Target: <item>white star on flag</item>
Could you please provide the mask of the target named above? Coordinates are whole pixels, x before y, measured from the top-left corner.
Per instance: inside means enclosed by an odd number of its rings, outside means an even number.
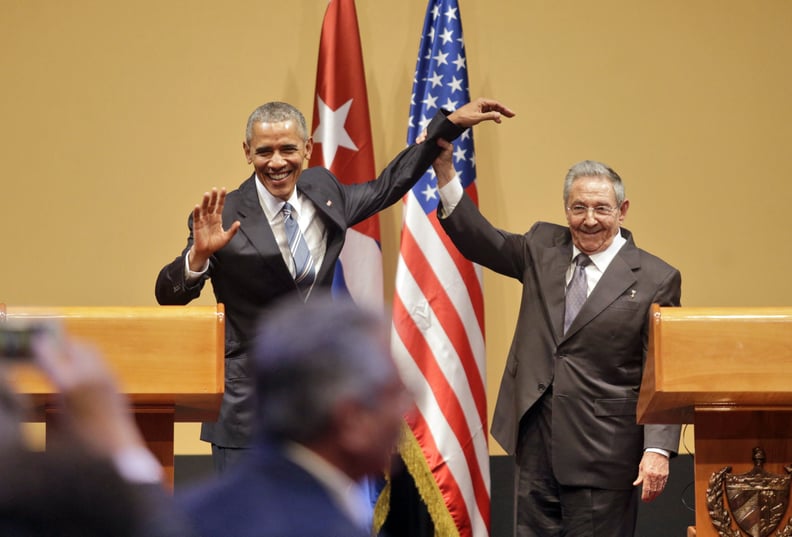
[[[466,150],[460,146],[457,146],[454,152],[455,161],[457,162],[461,160],[465,160],[465,158]]]
[[[451,82],[449,82],[448,86],[451,90],[453,92],[458,91],[462,92],[462,80],[458,79],[454,76],[452,76],[452,78]]]
[[[425,196],[425,200],[436,199],[437,188],[430,185],[428,182],[422,194]]]
[[[431,96],[433,95],[429,94],[426,99],[421,102],[426,105],[426,109],[429,110],[432,108],[436,108],[437,107],[436,100],[437,102],[437,97]]]
[[[346,130],[345,123],[354,99],[349,100],[336,110],[333,110],[325,104],[321,98],[317,94],[317,101],[319,117],[319,123],[314,132],[313,137],[314,142],[321,143],[322,154],[325,168],[331,168],[337,152],[338,147],[342,147],[357,151],[358,149]]]
[[[311,127],[314,139],[314,147],[308,166],[325,166],[342,184],[349,185],[364,183],[376,177],[363,58],[354,0],[329,0],[323,21],[317,65],[316,86]],[[338,261],[335,266],[332,284],[332,296],[349,296],[359,304],[375,308],[383,308],[382,257],[381,253],[379,216],[375,214],[349,228],[346,233],[346,239]]]
[[[444,103],[442,107],[452,112],[456,110],[458,105],[458,101],[453,101],[452,102],[450,98],[447,98],[445,105]]]
[[[422,115],[419,124],[421,130],[425,130],[429,123],[431,118],[427,118],[426,116]]]

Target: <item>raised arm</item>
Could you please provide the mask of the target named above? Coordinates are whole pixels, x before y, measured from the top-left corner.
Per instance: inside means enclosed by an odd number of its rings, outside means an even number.
[[[440,153],[433,163],[433,167],[438,181],[438,188],[442,188],[452,180],[456,174],[456,172],[453,166],[453,144],[442,139],[438,139],[437,144],[441,149]]]
[[[450,114],[447,119],[459,127],[468,128],[484,121],[493,121],[500,124],[503,116],[510,118],[515,116],[514,112],[509,108],[495,100],[482,97],[467,103]],[[433,163],[433,167],[437,176],[439,189],[443,187],[453,178],[456,172],[453,167],[453,145],[443,138],[435,140],[441,151]],[[423,143],[427,137],[425,130],[417,139],[415,143]]]
[[[515,113],[510,109],[498,101],[491,99],[482,97],[474,100],[460,107],[451,113],[448,118],[451,122],[460,127],[467,128],[478,124],[484,121],[493,121],[497,123],[501,123],[503,115],[508,118],[514,117]]]
[[[193,213],[193,245],[188,257],[189,266],[192,271],[201,271],[212,254],[224,247],[233,238],[241,224],[236,220],[227,231],[223,229],[222,215],[225,202],[226,192],[225,188],[219,189],[213,188],[211,192],[204,193],[201,203],[195,206]]]
[[[441,150],[437,142],[441,140],[454,141],[468,128],[486,121],[501,122],[502,118],[515,116],[513,111],[496,100],[485,98],[480,98],[463,105],[453,112],[443,111],[438,112],[427,126],[425,136],[399,153],[385,168],[376,180],[343,187],[343,195],[346,199],[346,222],[352,225],[391,205],[401,199],[415,184],[432,164]],[[313,175],[322,174],[321,170],[310,168],[301,175],[300,181],[311,182]]]

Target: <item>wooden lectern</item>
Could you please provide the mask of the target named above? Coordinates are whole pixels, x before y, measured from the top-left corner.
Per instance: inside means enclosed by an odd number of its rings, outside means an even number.
[[[734,474],[741,474],[753,469],[752,449],[757,446],[764,448],[767,457],[764,469],[772,473],[787,475],[783,466],[792,464],[792,308],[668,308],[655,305],[652,309],[648,354],[637,411],[639,423],[693,423],[695,438],[695,468],[696,528],[688,534],[698,537],[719,536],[711,521],[706,500],[706,491],[712,474],[730,465]],[[792,514],[792,509],[787,509],[777,530],[783,529]]]
[[[220,303],[216,306],[112,307],[7,307],[4,312],[0,308],[0,319],[32,321],[39,319],[58,319],[69,335],[90,343],[100,350],[116,377],[120,389],[129,398],[139,427],[150,449],[163,465],[166,483],[173,484],[174,471],[174,422],[205,421],[216,420],[222,398],[224,383],[224,309]],[[12,371],[12,381],[20,393],[29,394],[36,410],[32,420],[52,423],[57,417],[53,388],[33,366],[20,366]]]

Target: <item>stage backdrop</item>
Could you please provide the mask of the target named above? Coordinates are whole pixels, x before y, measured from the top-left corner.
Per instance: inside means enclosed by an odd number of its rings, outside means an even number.
[[[486,124],[476,131],[476,160],[480,206],[498,227],[523,232],[537,219],[563,222],[561,181],[568,166],[585,158],[604,160],[622,174],[632,204],[625,223],[641,246],[682,269],[684,305],[742,306],[791,305],[789,205],[792,189],[787,163],[792,132],[792,39],[792,3],[787,0],[670,0],[662,2],[604,1],[461,0],[471,95],[496,96],[519,113],[501,126]],[[313,108],[318,44],[326,0],[302,0],[289,2],[153,0],[119,3],[96,0],[0,0],[0,118],[0,156],[2,255],[0,262],[0,302],[16,305],[152,305],[155,275],[185,244],[188,212],[213,185],[235,188],[249,173],[241,148],[246,117],[253,108],[267,100],[288,100],[310,116]],[[403,147],[418,40],[427,2],[357,1],[376,161],[378,169]],[[490,413],[519,305],[519,284],[485,271],[484,282]],[[381,218],[386,307],[391,304],[401,218],[398,205]],[[207,453],[193,426],[182,426],[176,440],[179,453]],[[209,288],[200,303],[212,303]]]

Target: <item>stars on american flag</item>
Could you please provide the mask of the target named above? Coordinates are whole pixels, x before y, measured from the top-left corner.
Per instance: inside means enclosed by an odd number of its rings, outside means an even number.
[[[408,143],[414,141],[426,127],[440,107],[450,112],[469,101],[469,94],[466,58],[461,25],[456,7],[442,8],[439,0],[431,8],[431,26],[424,29],[415,73],[426,73],[414,79],[408,127]],[[475,165],[473,139],[468,129],[454,144],[454,165],[465,187],[475,180]],[[434,210],[438,202],[436,179],[430,169],[413,189],[423,208],[427,212]]]
[[[424,187],[422,194],[424,196],[424,200],[427,202],[438,199],[438,188],[427,183]]]
[[[427,111],[437,107],[436,103],[437,99],[437,97],[435,97],[430,94],[421,102],[426,106]]]
[[[403,449],[419,449],[425,456],[426,463],[407,463],[407,468],[417,483],[433,479],[437,487],[427,487],[420,493],[431,509],[451,518],[456,528],[454,534],[463,537],[486,537],[490,535],[489,455],[487,445],[485,356],[483,331],[483,298],[480,269],[465,259],[439,235],[436,209],[439,199],[436,179],[432,167],[405,198],[403,231],[396,277],[392,340],[393,355],[406,377],[415,379],[416,410],[406,421],[412,432]],[[461,13],[457,0],[428,0],[416,65],[407,138],[412,143],[441,107],[451,112],[469,100],[466,54],[462,39]],[[467,129],[454,143],[452,161],[464,184],[474,190],[475,166],[472,131]]]

